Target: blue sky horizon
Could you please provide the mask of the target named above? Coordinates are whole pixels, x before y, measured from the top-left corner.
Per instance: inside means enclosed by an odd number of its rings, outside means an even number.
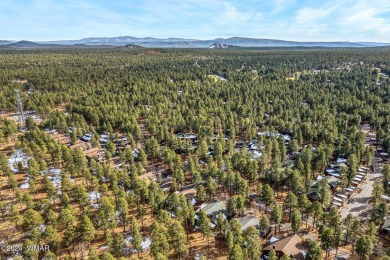
[[[311,0],[192,0],[119,0],[115,1],[97,0],[80,0],[76,1],[66,0],[1,0],[0,5],[0,40],[23,40],[40,41],[73,40],[92,37],[115,37],[122,36],[168,38],[206,39],[225,38],[237,36],[242,37],[299,41],[340,41],[363,42],[390,42],[390,0],[378,0],[374,3],[370,0],[325,0],[321,1]]]

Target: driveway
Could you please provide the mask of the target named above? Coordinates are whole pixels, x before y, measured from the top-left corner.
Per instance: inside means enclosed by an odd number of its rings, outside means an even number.
[[[372,207],[369,204],[372,199],[372,192],[374,183],[377,179],[381,179],[383,176],[381,172],[383,167],[383,161],[378,153],[379,152],[375,152],[372,164],[373,162],[374,172],[370,171],[367,176],[364,182],[363,181],[359,187],[361,191],[352,195],[352,201],[347,202],[340,210],[341,217],[344,218],[350,213],[355,217],[357,217],[360,219],[366,219],[367,217],[364,213]],[[367,137],[366,144],[372,145]]]

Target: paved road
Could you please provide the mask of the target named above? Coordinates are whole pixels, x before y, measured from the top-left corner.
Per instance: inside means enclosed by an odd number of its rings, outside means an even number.
[[[341,208],[340,213],[342,218],[344,218],[350,213],[355,217],[362,219],[368,217],[361,214],[365,212],[371,208],[371,204],[370,206],[369,203],[372,199],[372,195],[373,185],[376,179],[383,177],[381,173],[383,166],[382,160],[376,151],[373,160],[374,172],[370,171],[365,180],[359,187],[362,191],[360,193],[356,193],[352,196],[353,202],[348,202]],[[370,140],[368,135],[365,143],[371,145]],[[361,129],[364,131],[365,129]]]
[[[371,208],[370,207],[369,203],[372,199],[372,195],[371,197],[374,181],[382,177],[382,173],[369,173],[366,178],[366,179],[360,186],[361,192],[359,193],[355,193],[352,197],[354,201],[352,202],[348,202],[344,205],[340,211],[341,217],[344,218],[350,213],[355,217],[359,217],[361,213]]]

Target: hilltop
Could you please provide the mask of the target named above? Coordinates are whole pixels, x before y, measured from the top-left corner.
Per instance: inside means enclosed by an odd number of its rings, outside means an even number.
[[[99,37],[85,38],[77,40],[42,41],[37,42],[21,41],[16,43],[8,41],[0,41],[0,45],[11,47],[21,47],[25,48],[38,47],[69,46],[84,47],[90,47],[103,46],[107,47],[118,46],[130,46],[135,45],[140,47],[153,48],[207,48],[218,43],[221,48],[223,45],[241,47],[310,47],[333,48],[354,48],[373,47],[390,46],[390,43],[366,42],[348,42],[344,41],[324,42],[289,41],[276,39],[267,39],[240,37],[220,38],[205,40],[177,38],[163,38],[165,39],[149,37],[140,38],[129,36],[121,36],[119,37]]]

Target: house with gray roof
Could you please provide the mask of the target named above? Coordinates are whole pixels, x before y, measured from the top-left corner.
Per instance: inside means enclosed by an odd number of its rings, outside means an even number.
[[[212,220],[216,220],[220,212],[226,215],[226,206],[224,202],[223,201],[219,201],[215,200],[211,202],[210,203],[201,205],[200,209],[197,210],[200,211],[204,211],[208,217]]]
[[[254,216],[246,215],[247,216],[240,217],[238,220],[240,223],[242,227],[242,231],[243,231],[249,227],[251,226],[255,226],[257,229],[259,226],[259,224],[260,222],[258,218]]]

